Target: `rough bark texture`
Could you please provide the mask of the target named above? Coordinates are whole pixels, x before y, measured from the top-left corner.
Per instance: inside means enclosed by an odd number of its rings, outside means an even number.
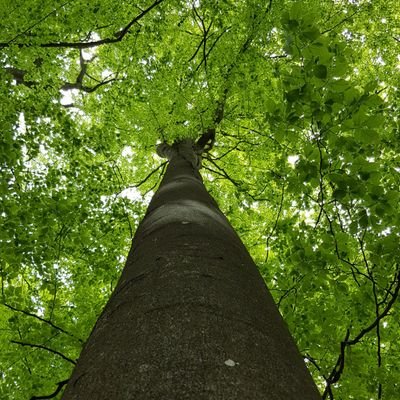
[[[199,173],[187,151],[177,146],[162,183],[150,204],[146,216],[137,230],[127,262],[117,287],[94,328],[65,391],[63,400],[144,400],[221,399],[258,400],[318,400],[320,396],[288,331],[255,265],[241,241],[204,187]]]

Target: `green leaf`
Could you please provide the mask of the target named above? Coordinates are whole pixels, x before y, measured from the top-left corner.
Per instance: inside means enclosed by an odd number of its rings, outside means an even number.
[[[319,64],[314,67],[314,74],[317,78],[322,79],[326,79],[328,74],[327,66]]]

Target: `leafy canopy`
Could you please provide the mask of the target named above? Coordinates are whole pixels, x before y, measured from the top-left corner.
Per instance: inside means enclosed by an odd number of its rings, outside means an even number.
[[[398,89],[400,36],[398,3],[393,0],[319,0],[293,1],[217,0],[97,1],[3,0],[0,5],[0,93],[1,99],[0,172],[0,262],[1,284],[0,343],[0,398],[17,400],[56,393],[68,377],[81,348],[118,279],[132,237],[166,165],[154,152],[156,143],[187,137],[198,138],[206,129],[215,128],[218,135],[213,150],[202,160],[205,183],[252,253],[325,399],[396,399],[399,392],[399,313],[396,304],[400,287],[399,218],[399,93]],[[215,118],[223,109],[223,119]]]

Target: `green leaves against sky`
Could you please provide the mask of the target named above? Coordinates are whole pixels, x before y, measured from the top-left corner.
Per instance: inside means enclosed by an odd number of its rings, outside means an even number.
[[[155,154],[155,144],[185,137],[196,138],[213,125],[218,107],[223,107],[224,117],[217,127],[217,142],[202,164],[205,183],[242,238],[259,267],[325,399],[397,399],[400,387],[398,291],[400,287],[399,222],[399,119],[400,18],[397,1],[229,1],[78,1],[4,1],[0,4],[0,128],[0,270],[1,276],[0,335],[0,398],[19,400],[52,394],[69,375],[82,346],[117,281],[133,235],[165,168],[164,161]]]

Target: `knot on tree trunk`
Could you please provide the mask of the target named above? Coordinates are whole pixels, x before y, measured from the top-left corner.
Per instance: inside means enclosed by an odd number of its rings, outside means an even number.
[[[170,161],[174,157],[179,155],[191,163],[194,168],[198,170],[202,167],[202,157],[203,153],[206,153],[212,149],[215,139],[215,128],[210,128],[204,132],[196,142],[190,139],[186,139],[175,142],[171,145],[164,142],[157,145],[156,151],[159,156],[163,158],[166,158]]]
[[[180,156],[186,160],[192,165],[194,169],[199,170],[201,167],[201,154],[197,150],[196,145],[191,139],[185,139],[180,141],[176,142],[170,145],[164,142],[158,145],[156,150],[158,155],[163,158],[166,158],[170,161],[172,158]]]

